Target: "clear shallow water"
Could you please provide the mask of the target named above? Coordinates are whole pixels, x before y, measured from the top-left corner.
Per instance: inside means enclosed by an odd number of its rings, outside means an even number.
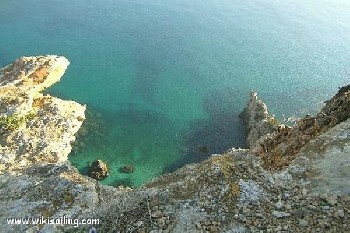
[[[238,1],[234,0],[141,0],[137,1],[111,0],[101,1],[83,0],[28,0],[22,1],[0,0],[0,66],[6,65],[22,55],[57,54],[65,56],[72,62],[61,82],[48,91],[53,95],[85,103],[100,114],[102,133],[98,135],[91,133],[85,136],[89,141],[69,159],[84,173],[88,164],[98,158],[105,160],[111,169],[111,176],[101,182],[112,185],[125,184],[140,185],[167,170],[171,170],[184,163],[200,160],[212,153],[219,153],[231,147],[243,145],[243,131],[237,115],[244,107],[250,89],[257,90],[275,115],[300,115],[316,111],[323,102],[337,91],[337,87],[347,84],[350,79],[350,45],[350,3],[344,0],[332,1],[322,1],[289,0],[285,1],[269,0]],[[135,166],[135,174],[123,174],[119,172],[120,166],[130,163]]]

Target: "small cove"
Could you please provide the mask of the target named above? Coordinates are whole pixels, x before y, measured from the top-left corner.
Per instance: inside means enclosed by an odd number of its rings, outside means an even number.
[[[350,37],[350,4],[346,1],[337,1],[330,3],[326,1],[273,1],[257,0],[248,2],[234,1],[162,1],[158,0],[124,1],[109,0],[101,2],[76,0],[62,0],[56,1],[30,0],[23,2],[5,0],[0,2],[0,65],[4,66],[20,56],[46,54],[56,54],[66,56],[72,62],[61,81],[47,91],[52,95],[88,104],[86,131],[79,139],[78,148],[68,158],[84,175],[91,161],[102,159],[110,166],[112,176],[100,182],[105,184],[138,186],[167,171],[171,171],[186,163],[200,161],[213,153],[220,153],[232,147],[244,146],[244,131],[238,115],[244,107],[250,90],[255,89],[277,117],[314,113],[341,86],[349,83]],[[120,167],[127,164],[134,164],[135,172],[131,174],[120,173]]]

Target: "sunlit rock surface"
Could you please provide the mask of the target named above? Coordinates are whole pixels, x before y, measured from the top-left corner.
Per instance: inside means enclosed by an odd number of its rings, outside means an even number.
[[[347,121],[343,122],[331,129],[312,140],[296,155],[297,159],[292,164],[289,169],[292,172],[297,171],[296,176],[299,172],[306,177],[307,187],[314,193],[328,193],[334,195],[341,195],[343,194],[350,195],[350,118]]]
[[[65,101],[40,93],[45,89],[60,80],[66,69],[69,63],[67,59],[63,57],[51,56],[44,56],[40,57],[23,57],[18,59],[12,64],[0,70],[0,99],[1,103],[0,114],[1,143],[0,154],[0,162],[1,160],[0,173],[22,168],[28,168],[28,166],[40,163],[54,163],[66,161],[71,148],[70,144],[74,139],[74,135],[78,130],[81,125],[84,118],[84,113],[85,107],[73,101]]]

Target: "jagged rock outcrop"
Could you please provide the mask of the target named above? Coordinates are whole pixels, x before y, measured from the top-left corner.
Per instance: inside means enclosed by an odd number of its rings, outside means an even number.
[[[285,166],[289,165],[291,161],[295,158],[299,151],[311,140],[322,133],[323,133],[340,123],[346,120],[350,117],[350,85],[342,87],[339,91],[333,98],[326,102],[326,104],[316,116],[307,116],[299,121],[295,126],[291,128],[287,127],[264,137],[260,139],[252,149],[252,152],[262,158],[265,167],[269,169],[280,169]]]
[[[252,154],[251,150],[233,149],[221,155],[214,155],[201,163],[187,165],[173,173],[160,176],[142,187],[134,190],[122,187],[115,188],[102,185],[94,179],[80,175],[67,159],[74,136],[84,119],[85,107],[72,101],[65,101],[39,93],[45,88],[59,80],[68,64],[66,58],[54,56],[20,58],[15,63],[0,70],[0,129],[0,161],[0,221],[2,225],[1,232],[86,232],[94,226],[99,232],[259,232],[350,232],[349,199],[349,185],[350,175],[348,171],[350,141],[349,143],[350,125],[348,112],[348,88],[343,89],[324,107],[322,116],[317,115],[315,120],[304,119],[294,128],[280,129],[267,137],[275,137],[282,142],[292,145],[297,132],[319,132],[299,148],[287,168],[274,172],[264,169],[271,165],[262,156],[263,166],[260,157]],[[251,119],[251,130],[256,130],[252,141],[263,135],[263,131],[253,128],[262,126],[270,119],[264,106],[252,95],[253,102],[250,109],[255,109],[256,114]],[[11,223],[11,218],[29,218],[43,218],[46,222],[23,224]],[[73,220],[70,224],[53,224],[47,220],[58,220],[64,218]],[[82,224],[83,219],[88,220],[93,218],[99,221]],[[315,130],[316,125],[324,124],[321,131]],[[260,144],[255,144],[255,152],[259,152]],[[262,137],[257,142],[265,142],[266,138]],[[279,136],[290,133],[291,137]],[[259,122],[253,123],[255,117]]]
[[[256,141],[261,137],[276,131],[278,127],[278,124],[275,118],[268,113],[267,106],[263,101],[259,99],[256,92],[252,91],[250,94],[247,106],[240,115],[246,123],[247,133],[247,138],[246,143],[249,149],[250,148],[255,145]]]

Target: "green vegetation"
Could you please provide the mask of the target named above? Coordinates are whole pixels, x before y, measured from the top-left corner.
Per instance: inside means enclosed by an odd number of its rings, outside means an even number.
[[[29,120],[33,119],[35,117],[36,113],[35,112],[31,112],[25,115],[21,116],[14,114],[11,116],[4,116],[0,117],[0,129],[6,131],[12,131],[17,129],[23,124]]]

